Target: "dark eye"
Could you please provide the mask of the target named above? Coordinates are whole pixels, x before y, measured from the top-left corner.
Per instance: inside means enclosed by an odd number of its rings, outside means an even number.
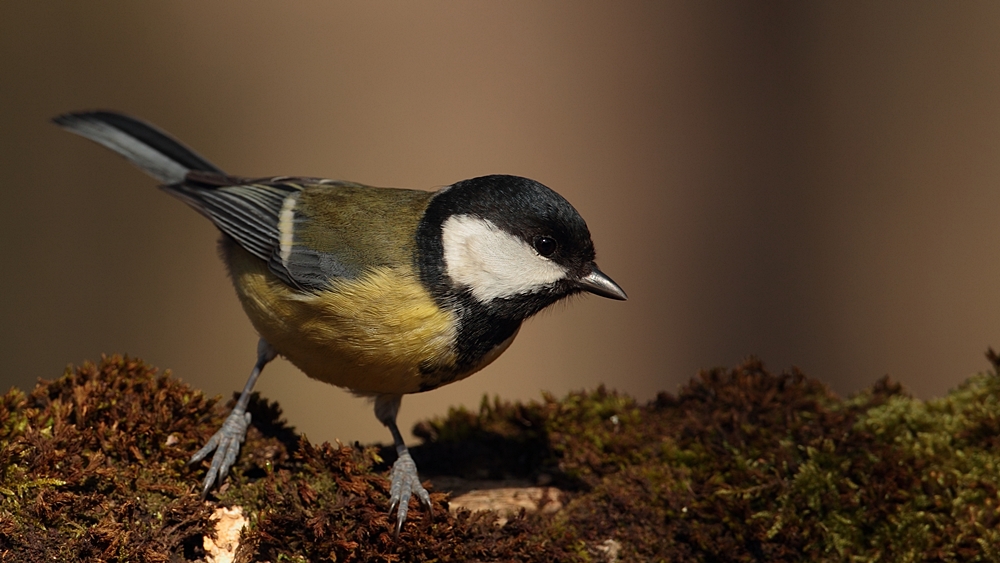
[[[550,256],[556,251],[558,244],[555,239],[547,236],[539,236],[534,238],[533,243],[535,249],[541,256],[546,257]]]

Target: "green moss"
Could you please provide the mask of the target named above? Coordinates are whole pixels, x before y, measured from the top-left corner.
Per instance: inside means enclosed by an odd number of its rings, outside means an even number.
[[[873,444],[882,451],[891,452],[896,463],[907,468],[908,489],[897,491],[898,501],[885,520],[877,525],[873,541],[902,546],[897,555],[906,560],[925,560],[929,551],[942,560],[965,561],[996,561],[1000,552],[1000,517],[997,513],[1000,455],[997,451],[1000,380],[995,374],[981,374],[971,378],[946,397],[926,402],[900,397],[895,398],[859,417],[856,427],[858,433],[871,436]],[[942,546],[941,538],[948,538],[948,542]]]
[[[758,361],[751,361],[736,369],[704,372],[676,397],[664,394],[645,407],[603,389],[530,405],[484,405],[477,418],[464,415],[430,422],[431,435],[476,437],[484,428],[506,433],[504,440],[518,441],[515,421],[532,412],[532,435],[545,436],[541,450],[547,457],[537,468],[557,473],[557,481],[571,490],[571,502],[555,519],[560,528],[591,541],[610,536],[621,542],[625,559],[741,561],[772,560],[929,560],[989,560],[996,557],[996,504],[998,419],[996,375],[977,376],[944,399],[925,403],[902,394],[901,387],[883,379],[867,391],[842,402],[821,385],[797,372],[773,376]],[[451,423],[461,424],[463,432],[451,434]]]

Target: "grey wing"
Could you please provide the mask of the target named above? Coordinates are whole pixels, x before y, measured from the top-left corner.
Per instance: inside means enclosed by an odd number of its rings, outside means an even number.
[[[331,254],[315,251],[301,245],[295,236],[299,223],[308,219],[295,212],[295,202],[305,185],[293,182],[258,182],[229,185],[211,185],[232,178],[209,175],[191,174],[185,183],[162,186],[165,190],[186,202],[208,218],[223,232],[243,248],[268,264],[270,270],[286,284],[299,289],[316,291],[329,287],[330,279],[338,277],[353,277],[356,273]]]
[[[352,276],[357,273],[349,261],[296,244],[294,236],[297,223],[308,219],[297,215],[289,204],[306,186],[343,184],[337,181],[308,178],[283,177],[255,180],[227,176],[221,170],[155,126],[116,112],[91,111],[66,114],[54,118],[55,124],[105,146],[118,153],[150,175],[164,183],[163,189],[181,199],[207,217],[224,233],[253,255],[268,263],[271,270],[289,286],[309,290],[327,288],[331,277]]]
[[[286,198],[302,188],[288,184],[249,184],[214,187],[209,188],[198,184],[186,182],[164,186],[164,190],[183,200],[208,218],[223,232],[231,237],[242,247],[260,259],[267,261],[280,241],[278,223],[282,205]]]

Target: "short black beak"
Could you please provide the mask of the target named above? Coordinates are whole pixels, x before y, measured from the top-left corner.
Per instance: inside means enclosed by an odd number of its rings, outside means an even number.
[[[609,277],[600,271],[595,265],[590,273],[586,276],[577,280],[577,285],[582,289],[588,292],[604,297],[617,300],[627,300],[627,296],[623,290]]]

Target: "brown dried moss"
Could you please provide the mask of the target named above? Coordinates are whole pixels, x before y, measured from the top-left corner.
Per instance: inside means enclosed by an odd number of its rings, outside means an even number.
[[[1000,380],[995,373],[977,375],[942,400],[915,401],[886,379],[850,400],[839,400],[819,383],[795,371],[773,376],[755,359],[731,370],[704,371],[676,395],[663,393],[646,405],[606,389],[525,403],[484,400],[478,412],[456,409],[443,418],[421,423],[414,431],[425,441],[412,452],[425,474],[489,478],[516,477],[560,486],[565,507],[555,515],[521,514],[498,526],[495,513],[448,512],[446,494],[433,492],[434,515],[415,505],[398,541],[391,536],[382,455],[391,459],[387,449],[309,444],[283,423],[277,406],[254,398],[254,422],[235,470],[217,496],[201,503],[196,492],[205,467],[186,467],[186,459],[221,425],[226,406],[136,360],[116,356],[69,371],[55,381],[41,382],[29,396],[14,389],[0,399],[0,561],[191,561],[203,558],[202,538],[211,532],[214,506],[241,506],[248,519],[237,561],[606,561],[615,550],[621,560],[717,561],[918,561],[983,561],[1000,559],[1000,516],[997,512],[1000,477]]]
[[[192,554],[209,528],[210,509],[192,494],[191,480],[185,475],[184,464],[193,446],[207,438],[202,420],[212,403],[176,379],[159,375],[139,361],[117,357],[104,359],[99,366],[87,364],[54,381],[40,383],[29,396],[14,389],[0,399],[0,549],[4,561],[81,560],[122,560],[167,561]]]

